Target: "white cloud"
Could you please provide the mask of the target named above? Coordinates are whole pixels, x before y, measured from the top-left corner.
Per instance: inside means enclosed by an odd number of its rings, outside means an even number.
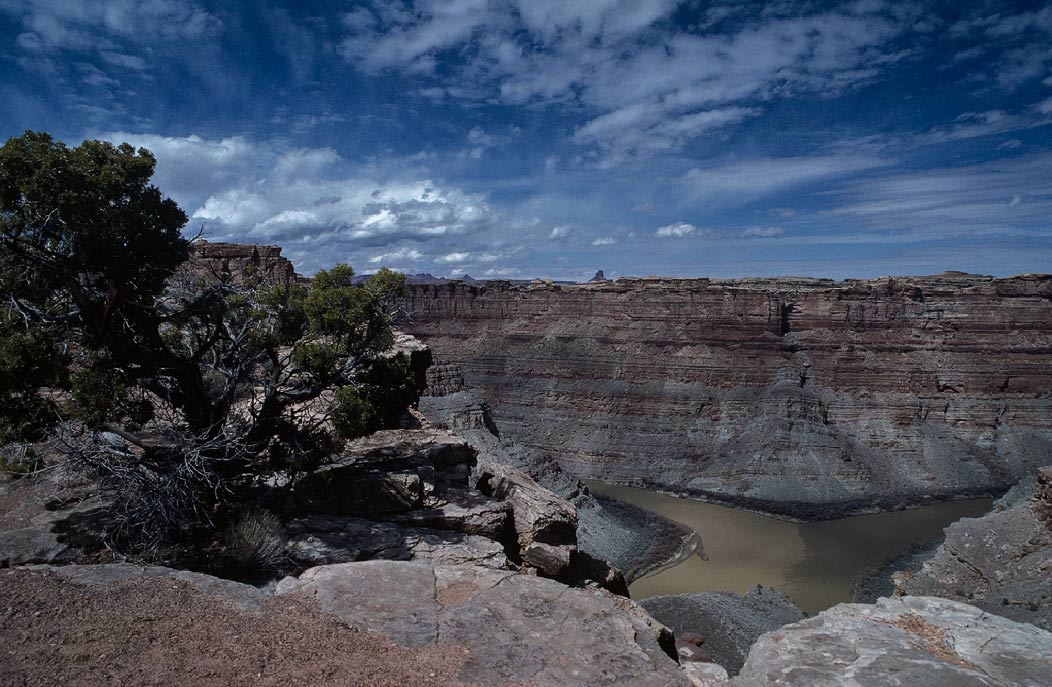
[[[696,227],[686,222],[678,222],[660,227],[655,232],[655,236],[662,238],[668,238],[672,237],[679,238],[691,235],[698,231]]]
[[[1052,153],[996,161],[964,167],[895,174],[854,182],[835,194],[844,201],[831,212],[835,215],[852,219],[871,229],[904,231],[912,234],[928,231],[940,236],[980,232],[1003,232],[1013,230],[1049,231],[1048,217],[1052,217],[1052,189],[1046,181],[1052,177]]]
[[[741,9],[734,30],[718,33],[686,32],[664,21],[680,3],[675,0],[597,0],[586,3],[568,3],[561,0],[510,0],[511,7],[495,0],[411,0],[403,4],[374,1],[370,10],[357,9],[344,18],[348,34],[340,50],[358,68],[368,72],[395,70],[410,74],[428,73],[439,83],[428,88],[431,96],[512,103],[579,101],[593,117],[573,134],[578,144],[599,146],[608,157],[647,155],[680,148],[696,137],[761,114],[754,101],[801,93],[831,93],[878,78],[885,67],[913,55],[891,45],[895,38],[918,25],[916,12],[881,13],[882,3],[826,13]],[[467,61],[451,69],[434,72],[443,50],[456,49]]]
[[[21,17],[23,29],[18,41],[24,48],[81,50],[99,48],[109,63],[141,70],[143,64],[142,59],[112,51],[110,37],[146,42],[156,40],[193,40],[217,34],[222,27],[222,20],[192,0],[152,0],[145,2],[134,0],[108,0],[104,2],[88,2],[81,0],[27,0],[23,2],[0,2],[0,10]]]
[[[556,240],[564,238],[571,232],[571,227],[566,225],[560,225],[552,228],[551,232],[549,234],[549,239]]]
[[[406,260],[414,262],[422,259],[426,256],[418,250],[414,249],[403,248],[398,250],[373,256],[367,261],[371,264],[389,264],[395,261],[402,261]]]
[[[779,238],[785,235],[784,229],[777,227],[748,227],[742,233],[742,237],[747,238]]]
[[[463,263],[471,258],[471,254],[467,252],[453,252],[439,257],[435,259],[435,262],[440,263]]]
[[[126,141],[152,150],[158,160],[155,182],[185,208],[195,224],[204,224],[209,237],[233,240],[273,242],[288,246],[309,245],[312,262],[301,267],[307,270],[332,262],[332,254],[341,255],[369,246],[387,246],[407,239],[426,241],[441,237],[469,235],[489,229],[496,214],[482,196],[430,181],[421,171],[397,166],[386,173],[374,164],[366,168],[354,165],[329,148],[284,148],[281,144],[238,137],[219,139],[114,133],[104,138],[116,142]],[[397,259],[398,252],[383,253],[387,260]],[[402,259],[419,260],[406,253]]]
[[[592,246],[609,246],[614,245],[618,243],[618,239],[613,237],[601,237],[594,239],[591,243]]]
[[[846,153],[821,156],[753,159],[692,169],[683,178],[696,199],[728,205],[739,205],[792,187],[804,185],[818,181],[856,175],[860,172],[878,169],[892,164],[889,160],[867,155]]]

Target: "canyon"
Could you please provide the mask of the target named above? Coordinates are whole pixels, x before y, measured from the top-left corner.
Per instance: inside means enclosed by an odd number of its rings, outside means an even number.
[[[397,325],[431,347],[436,363],[429,373],[430,394],[440,396],[467,389],[481,397],[504,437],[551,458],[578,476],[727,503],[793,519],[815,519],[1002,492],[1044,463],[1052,450],[1052,275],[999,278],[951,272],[938,275],[838,281],[800,278],[719,280],[629,277],[568,286],[548,281],[412,283]]]

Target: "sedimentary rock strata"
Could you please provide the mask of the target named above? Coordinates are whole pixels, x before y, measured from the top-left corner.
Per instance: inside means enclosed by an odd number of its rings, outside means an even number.
[[[436,361],[434,393],[456,391],[459,385],[480,392],[503,436],[547,454],[581,476],[719,499],[797,517],[819,517],[961,495],[1004,490],[1052,455],[1052,275],[1028,275],[1003,279],[949,273],[938,276],[839,282],[805,279],[715,281],[704,279],[624,279],[581,285],[491,282],[412,285],[401,327],[430,344]]]
[[[593,558],[610,562],[623,573],[629,583],[655,564],[665,563],[693,533],[688,528],[627,504],[595,498],[577,476],[566,471],[549,455],[501,436],[500,429],[491,417],[487,404],[472,393],[459,390],[462,386],[459,374],[440,368],[438,378],[449,394],[422,396],[419,408],[433,425],[451,430],[468,442],[478,453],[477,478],[492,465],[498,469],[510,467],[523,471],[539,484],[572,503],[577,512],[577,544],[581,553]],[[432,367],[428,372],[428,393],[437,394]]]
[[[192,245],[191,259],[181,268],[186,272],[207,279],[226,283],[241,284],[250,278],[264,279],[276,285],[287,286],[301,278],[295,272],[292,262],[281,255],[281,247],[275,246],[213,242],[199,240]]]

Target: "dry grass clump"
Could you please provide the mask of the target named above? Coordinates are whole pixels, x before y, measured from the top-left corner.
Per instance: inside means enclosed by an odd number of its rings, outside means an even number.
[[[896,620],[888,623],[894,626],[906,631],[918,638],[923,649],[937,657],[964,668],[980,672],[982,671],[978,666],[961,658],[954,650],[950,643],[947,629],[934,624],[915,613],[906,613]]]
[[[225,532],[226,556],[235,570],[248,575],[256,575],[278,570],[285,561],[285,538],[284,529],[279,519],[271,512],[257,508],[251,508],[229,526]]]

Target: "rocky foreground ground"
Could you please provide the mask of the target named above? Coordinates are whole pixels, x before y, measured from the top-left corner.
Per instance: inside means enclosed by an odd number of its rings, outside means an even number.
[[[91,534],[105,501],[56,484],[51,476],[2,484],[0,503],[0,560],[11,569],[0,572],[0,684],[260,684],[626,686],[886,685],[1052,685],[1052,632],[1004,617],[1004,608],[990,600],[987,609],[926,595],[840,606],[803,621],[790,604],[772,596],[697,595],[650,600],[642,606],[628,599],[620,572],[578,548],[576,507],[514,466],[483,463],[465,440],[436,428],[381,433],[353,444],[336,463],[298,487],[281,535],[288,566],[282,579],[253,586],[207,574],[105,561],[109,555]],[[1028,554],[1044,561],[1050,546],[1042,534],[1050,495],[1042,488],[1021,492],[1014,503],[1031,513]],[[1043,578],[1033,577],[1031,586],[1014,588],[1042,609]],[[999,541],[981,540],[989,559],[997,559]]]

